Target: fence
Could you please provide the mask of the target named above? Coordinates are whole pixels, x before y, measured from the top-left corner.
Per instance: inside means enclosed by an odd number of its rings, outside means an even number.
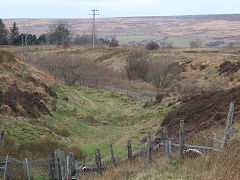
[[[139,150],[133,151],[131,139],[127,141],[126,145],[127,153],[115,156],[113,146],[111,143],[109,147],[110,156],[102,157],[101,153],[98,148],[95,153],[95,160],[91,163],[87,164],[85,158],[83,158],[81,166],[77,166],[80,164],[74,159],[74,154],[70,153],[67,155],[59,149],[52,151],[48,158],[48,162],[43,160],[28,161],[27,157],[23,162],[13,158],[3,157],[0,158],[0,172],[2,177],[8,179],[12,179],[18,176],[24,177],[24,179],[29,179],[33,176],[38,176],[44,179],[66,179],[68,180],[73,179],[80,178],[86,174],[86,173],[95,175],[96,173],[101,174],[106,170],[112,168],[116,168],[120,165],[128,161],[132,161],[137,158],[145,156],[146,164],[151,164],[154,159],[154,152],[162,146],[164,150],[167,157],[169,157],[172,152],[172,147],[179,147],[179,159],[183,162],[185,152],[184,148],[190,148],[210,150],[218,152],[223,152],[225,146],[229,137],[232,128],[232,124],[234,115],[234,104],[233,101],[230,105],[229,112],[227,117],[226,126],[222,140],[221,149],[205,146],[194,145],[184,144],[184,138],[185,133],[184,130],[184,122],[182,119],[180,122],[179,139],[179,143],[172,143],[168,135],[167,129],[164,129],[161,136],[155,136],[152,141],[152,136],[150,132],[144,137],[139,141],[142,143],[146,143],[145,147]],[[2,133],[1,138],[1,145],[4,140],[4,133]],[[157,141],[160,143],[155,143]]]

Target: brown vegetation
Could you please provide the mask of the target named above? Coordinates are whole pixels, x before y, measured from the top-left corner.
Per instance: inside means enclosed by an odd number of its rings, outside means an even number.
[[[219,75],[224,74],[222,73],[226,73],[228,75],[232,73],[233,73],[237,72],[240,68],[240,65],[239,61],[238,63],[233,63],[229,61],[226,61],[219,66],[219,70],[217,71],[219,71]]]
[[[230,102],[235,102],[235,112],[234,121],[237,122],[240,120],[240,116],[239,112],[240,106],[240,100],[239,98],[240,88],[236,88],[226,91],[220,90],[222,91],[210,92],[205,92],[199,95],[197,95],[187,100],[185,104],[169,113],[165,117],[161,126],[167,127],[170,136],[174,137],[178,134],[179,124],[179,120],[185,120],[185,131],[188,135],[188,133],[196,133],[203,130],[208,129],[212,127],[218,126],[225,123],[229,107]]]
[[[4,156],[8,154],[10,157],[14,157],[21,160],[22,159],[28,157],[29,160],[36,159],[41,159],[48,160],[48,156],[52,150],[58,149],[59,148],[67,153],[72,152],[76,155],[76,158],[81,159],[82,155],[81,149],[74,146],[70,147],[68,147],[52,139],[46,138],[42,138],[37,140],[33,140],[28,142],[20,142],[20,144],[16,143],[15,139],[8,137],[10,136],[5,136],[5,146],[1,148],[1,156]]]
[[[19,115],[38,118],[42,114],[50,114],[50,111],[47,106],[46,97],[51,96],[57,98],[57,95],[53,89],[48,85],[46,83],[50,83],[52,78],[47,75],[49,74],[42,72],[38,71],[37,69],[30,65],[25,64],[17,59],[12,55],[8,52],[0,51],[0,62],[2,63],[0,67],[1,74],[0,75],[0,113],[7,115]],[[46,82],[44,78],[48,78],[48,82]]]
[[[36,118],[40,117],[41,113],[45,114],[50,114],[50,110],[48,108],[46,104],[46,101],[43,95],[38,93],[30,93],[26,91],[21,91],[18,87],[16,83],[15,83],[4,93],[3,94],[0,90],[0,105],[1,107],[7,106],[9,110],[2,108],[0,112],[4,114],[9,111],[13,112],[17,115],[27,116]]]
[[[147,75],[148,80],[152,82],[154,86],[158,89],[162,89],[172,87],[174,83],[176,86],[176,82],[180,77],[180,73],[185,70],[184,69],[178,62],[172,62],[168,60],[160,60],[162,61],[158,61],[152,62],[149,69],[150,69]]]
[[[126,64],[125,68],[127,75],[128,79],[131,80],[138,80],[136,79],[146,80],[146,76],[149,70],[149,54],[145,53],[146,52],[142,52],[138,51],[140,52],[134,52],[129,55],[126,60],[127,64]]]
[[[95,87],[100,85],[105,82],[110,80],[113,76],[113,72],[109,69],[105,67],[102,65],[89,61],[84,57],[77,57],[73,55],[65,53],[58,54],[60,55],[55,54],[51,56],[41,57],[41,58],[34,61],[35,64],[44,69],[48,70],[51,74],[55,76],[55,78],[62,79],[66,84],[71,86],[76,84],[83,85],[93,86]]]
[[[149,50],[155,50],[159,49],[159,45],[155,42],[153,41],[146,44],[146,49]]]

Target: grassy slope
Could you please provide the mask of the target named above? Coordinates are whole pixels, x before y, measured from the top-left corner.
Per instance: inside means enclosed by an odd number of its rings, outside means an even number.
[[[4,117],[0,115],[0,120],[1,128],[4,127],[11,136],[16,138],[18,142],[34,140],[47,136],[69,146],[73,146],[81,147],[83,151],[88,157],[92,156],[96,148],[100,148],[103,156],[109,154],[109,144],[113,143],[115,152],[120,153],[125,152],[125,143],[128,138],[133,139],[134,145],[134,149],[142,146],[136,141],[148,131],[157,132],[163,117],[171,108],[167,107],[167,103],[172,99],[165,99],[162,104],[145,109],[144,110],[143,106],[147,99],[140,98],[135,100],[127,95],[95,89],[83,87],[79,88],[65,86],[60,84],[54,88],[59,97],[57,104],[57,108],[56,112],[52,112],[52,116],[46,116],[39,119],[33,119],[17,117]],[[224,77],[219,77],[217,70],[218,65],[226,60],[238,61],[239,55],[225,53],[213,54],[202,53],[196,54],[186,54],[179,50],[175,50],[168,52],[155,51],[152,53],[160,59],[166,56],[181,62],[192,60],[192,65],[197,67],[203,63],[209,66],[203,70],[187,68],[187,72],[183,73],[185,77],[195,78],[202,86],[206,87],[210,80],[216,80],[215,76],[222,79]],[[120,176],[124,179],[133,173],[131,179],[157,179],[161,178],[170,179],[177,179],[186,178],[193,179],[193,174],[199,171],[197,171],[189,175],[189,170],[190,166],[182,166],[174,161],[165,162],[158,162],[151,168],[143,171],[137,167],[132,173],[129,169],[115,176]],[[117,64],[128,49],[124,53],[124,49],[120,49],[99,48],[97,52],[91,49],[83,52],[90,56],[94,55],[93,60],[97,60],[108,63],[110,58],[109,66],[113,66]],[[228,83],[228,89],[239,84],[237,75],[240,73],[236,73],[236,77],[232,83],[226,78],[223,79]],[[49,106],[55,99],[48,98]],[[69,102],[63,99],[66,95],[69,99]],[[208,76],[209,80],[205,80],[203,76]]]
[[[35,140],[42,137],[49,137],[54,139],[69,146],[73,146],[80,147],[87,156],[92,156],[97,147],[104,153],[102,154],[109,154],[109,144],[113,143],[117,153],[121,153],[125,152],[125,144],[128,138],[134,139],[133,140],[135,147],[139,147],[140,145],[136,140],[149,130],[156,132],[160,125],[163,115],[172,109],[167,107],[166,106],[166,102],[161,105],[152,107],[148,109],[144,109],[143,106],[146,100],[142,98],[136,99],[125,94],[120,94],[118,93],[82,87],[80,88],[70,87],[62,85],[57,85],[55,89],[59,97],[57,101],[57,108],[55,112],[52,112],[52,116],[44,116],[38,119],[17,117],[5,117],[1,116],[1,128],[5,129],[9,135],[17,139],[17,141],[28,141]],[[54,101],[53,97],[48,99],[49,104]],[[69,101],[64,100],[64,97],[68,97]]]

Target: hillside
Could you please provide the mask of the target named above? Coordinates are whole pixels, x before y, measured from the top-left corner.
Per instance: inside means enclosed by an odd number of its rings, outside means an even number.
[[[139,17],[117,18],[97,18],[96,24],[98,37],[106,37],[116,36],[122,44],[133,43],[144,43],[151,40],[160,41],[166,41],[173,42],[175,46],[186,47],[191,39],[200,38],[206,43],[210,42],[223,41],[227,46],[231,41],[238,45],[240,40],[240,34],[239,30],[240,26],[239,19],[240,15],[235,14],[231,15],[209,15],[187,16],[146,17]],[[90,19],[78,18],[80,19],[30,19],[31,33],[39,34],[46,33],[49,31],[49,26],[61,22],[66,23],[74,34],[91,34],[92,20]],[[16,21],[21,30],[27,32],[29,21],[28,19],[3,19],[7,27],[10,27],[13,22]]]
[[[150,109],[143,109],[146,99],[144,98],[138,98],[125,94],[84,87],[75,87],[67,86],[53,79],[51,75],[30,65],[23,62],[7,52],[1,51],[1,66],[1,89],[0,100],[1,110],[0,114],[1,124],[1,129],[4,129],[8,138],[6,144],[14,142],[14,144],[17,148],[11,151],[9,155],[19,158],[23,158],[26,154],[31,159],[46,158],[49,150],[57,147],[69,149],[74,149],[78,156],[77,158],[81,158],[81,153],[88,157],[92,158],[97,147],[104,153],[108,152],[110,142],[118,149],[117,154],[125,151],[124,144],[128,138],[137,139],[143,133],[150,129],[157,131],[163,115],[172,109],[172,107],[167,107],[167,101],[163,102],[160,111],[156,111],[157,106]],[[33,147],[42,145],[42,148],[38,150]],[[138,143],[134,143],[135,147],[142,146]],[[45,145],[45,150],[41,152]]]
[[[134,47],[130,46],[114,48],[103,46],[94,48],[87,46],[72,46],[65,50],[60,46],[31,46],[27,48],[23,47],[3,46],[0,50],[0,91],[0,128],[6,131],[6,148],[3,152],[20,159],[27,157],[31,159],[46,159],[51,149],[62,148],[65,152],[73,151],[79,161],[85,155],[88,163],[93,162],[95,150],[99,147],[102,157],[109,156],[109,144],[113,144],[115,155],[126,153],[126,143],[128,139],[132,140],[133,149],[136,150],[145,145],[138,141],[150,130],[153,135],[160,134],[163,127],[167,127],[171,138],[175,142],[174,135],[178,134],[179,119],[184,119],[186,123],[186,143],[213,146],[213,133],[217,134],[217,144],[221,141],[224,124],[227,114],[229,102],[239,99],[240,48],[200,48],[196,49],[182,48],[148,51],[142,46]],[[188,159],[182,164],[177,159],[177,151],[173,150],[173,159],[162,158],[162,151],[155,155],[159,157],[150,168],[145,168],[141,160],[120,166],[118,170],[108,171],[101,177],[85,177],[91,179],[157,179],[161,178],[166,179],[215,179],[221,172],[222,167],[226,167],[228,171],[221,177],[237,177],[238,173],[234,174],[235,167],[224,165],[233,162],[239,167],[235,157],[229,153],[230,148],[222,154],[203,152],[207,154],[204,158]],[[179,76],[178,81],[173,87],[158,89],[149,81],[145,81],[141,79],[129,80],[124,71],[127,63],[126,58],[133,53],[143,53],[149,53],[148,61],[165,62],[174,63]],[[77,83],[71,86],[64,83],[64,79],[55,72],[60,62],[67,66],[73,62],[79,62],[90,63],[86,67],[91,68],[93,64],[100,68],[104,67],[104,72],[100,76],[108,75],[108,77],[96,84],[83,84]],[[233,132],[229,146],[235,149],[238,155],[239,133],[239,103],[236,102],[236,111]],[[156,103],[154,97],[141,97],[127,94],[128,91],[146,94],[154,94],[158,91],[164,95],[162,101]],[[114,91],[103,90],[107,86]],[[115,92],[116,88],[124,91]],[[97,69],[89,70],[94,73]]]

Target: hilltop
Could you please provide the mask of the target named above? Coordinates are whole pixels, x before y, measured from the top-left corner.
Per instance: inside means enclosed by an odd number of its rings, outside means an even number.
[[[229,15],[202,15],[182,16],[136,17],[114,18],[98,18],[96,21],[97,33],[99,37],[108,37],[115,36],[119,39],[121,44],[133,43],[131,44],[140,43],[144,43],[148,41],[154,40],[159,42],[164,40],[166,41],[173,42],[175,46],[188,46],[188,41],[198,38],[202,39],[204,43],[223,41],[227,45],[232,42],[239,45],[240,38],[239,40],[240,34],[239,30],[240,26],[239,19],[240,15],[236,14],[231,14]],[[31,33],[39,35],[43,33],[47,33],[49,30],[49,26],[61,22],[66,23],[74,34],[91,34],[92,20],[86,18],[64,19],[60,19],[56,18],[54,19],[48,18],[50,19],[30,19]],[[8,28],[15,20],[22,31],[26,31],[28,30],[29,19],[4,19],[4,22]]]

